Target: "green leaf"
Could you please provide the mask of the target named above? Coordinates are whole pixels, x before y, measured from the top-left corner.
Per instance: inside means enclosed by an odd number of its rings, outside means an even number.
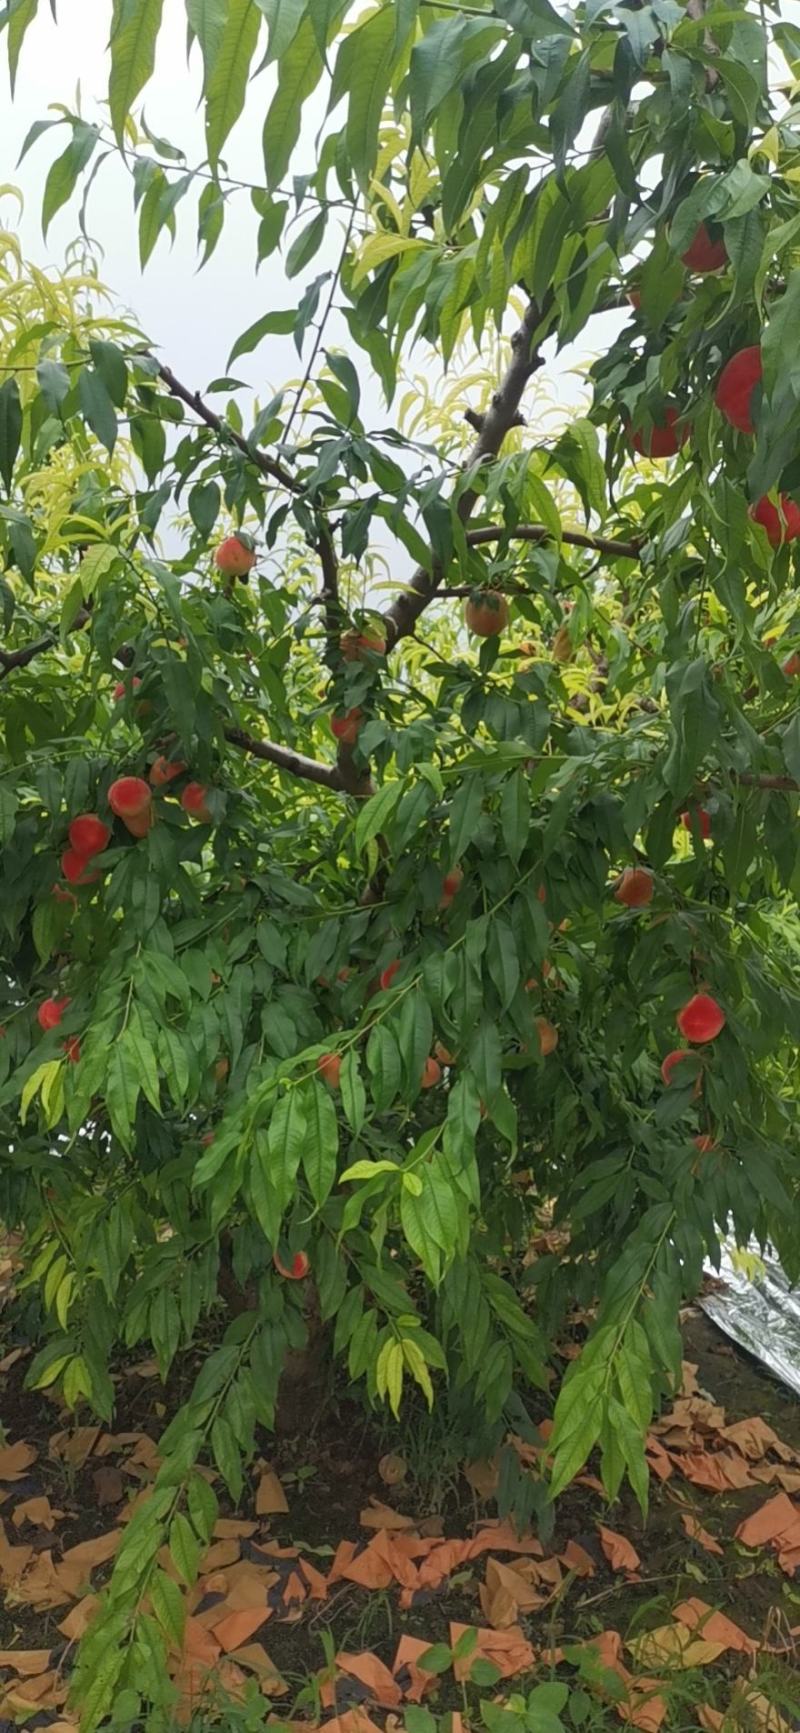
[[[295,308],[282,311],[273,311],[263,316],[246,329],[236,340],[228,358],[228,369],[238,357],[255,349],[264,336],[272,334],[287,334],[293,331],[297,315]]]
[[[214,60],[206,86],[206,138],[208,154],[212,168],[216,168],[223,145],[243,109],[250,65],[256,48],[260,27],[260,15],[252,0],[228,0],[227,14],[222,35],[215,48]]]
[[[317,213],[295,239],[286,254],[284,265],[286,276],[290,279],[299,274],[317,253],[325,233],[327,213],[325,209]]]
[[[371,1094],[377,1112],[385,1112],[394,1104],[400,1089],[402,1072],[400,1054],[394,1036],[384,1023],[373,1026],[368,1039],[366,1053],[367,1066],[371,1077]]]
[[[171,1523],[169,1537],[169,1548],[172,1559],[185,1584],[190,1587],[195,1580],[201,1551],[201,1544],[183,1512],[178,1512]]]
[[[202,536],[208,537],[213,529],[219,513],[221,502],[221,491],[216,481],[197,482],[190,491],[187,502],[190,516],[195,527]]]
[[[203,1476],[198,1473],[192,1475],[189,1481],[187,1491],[187,1504],[190,1518],[201,1540],[206,1542],[210,1542],[217,1519],[219,1506],[216,1494],[213,1488]]]
[[[800,784],[800,712],[796,712],[784,730],[782,737],[782,751],[787,770],[792,777]]]
[[[346,133],[347,154],[359,184],[365,191],[376,163],[379,125],[395,61],[395,7],[384,5],[341,41],[332,80],[331,108],[345,95],[349,93]]]
[[[299,135],[303,103],[317,85],[322,69],[322,59],[316,44],[313,25],[307,16],[280,64],[276,92],[266,117],[263,134],[263,149],[267,186],[271,192],[279,185],[289,165],[290,159]]]
[[[16,5],[12,5],[8,19],[8,52],[11,96],[14,97],[16,78],[20,53],[26,32],[37,15],[39,0],[17,0]]]
[[[355,843],[357,852],[362,853],[371,839],[382,831],[390,815],[400,798],[403,788],[403,783],[398,780],[385,784],[361,806],[355,826]]]
[[[519,984],[520,970],[516,944],[511,927],[498,916],[490,923],[487,951],[487,964],[489,973],[498,994],[502,1011],[506,1010],[511,1002]]]
[[[225,212],[225,199],[217,183],[210,183],[203,189],[198,202],[198,228],[197,235],[198,247],[203,246],[203,256],[201,260],[201,266],[206,264],[214,252],[223,229]]]
[[[96,369],[105,386],[112,401],[116,408],[122,408],[126,399],[128,380],[128,371],[123,355],[116,344],[107,340],[91,339],[89,345],[90,353]]]
[[[154,68],[156,43],[162,20],[163,0],[139,0],[132,6],[123,0],[116,0],[109,47],[111,58],[109,85],[109,105],[113,129],[119,146],[123,146],[125,123],[139,94],[151,76]]]
[[[227,12],[228,0],[186,0],[186,12],[189,26],[200,46],[204,68],[204,84],[207,86],[210,73],[216,58],[224,30]]]
[[[340,1088],[344,1112],[353,1131],[357,1136],[363,1124],[366,1108],[366,1097],[363,1083],[360,1075],[359,1060],[356,1051],[352,1046],[343,1058],[340,1074]]]
[[[10,494],[14,467],[20,444],[22,428],[22,410],[18,384],[14,377],[7,379],[0,388],[0,474],[5,484],[6,492]]]
[[[93,368],[85,367],[81,372],[78,383],[79,397],[82,411],[89,426],[111,455],[117,439],[117,419],[111,399],[100,375]]]
[[[320,1208],[329,1194],[335,1178],[338,1152],[338,1126],[335,1108],[329,1092],[323,1085],[315,1080],[305,1094],[307,1125],[302,1150],[302,1166],[315,1204]]]
[[[156,1568],[150,1581],[149,1592],[153,1611],[159,1623],[172,1643],[180,1650],[182,1646],[185,1617],[185,1603],[179,1587],[161,1568]]]
[[[82,122],[75,122],[73,128],[73,138],[62,154],[52,163],[46,179],[42,209],[42,228],[45,238],[52,219],[67,201],[74,190],[78,177],[88,163],[99,137],[97,129]]]
[[[308,9],[308,0],[255,0],[256,4],[267,20],[268,26],[268,46],[267,61],[281,60],[290,47]]]
[[[301,1160],[306,1130],[305,1093],[298,1087],[290,1087],[277,1101],[270,1120],[267,1137],[272,1180],[279,1194],[288,1202]]]
[[[484,785],[482,778],[473,772],[467,771],[451,802],[449,823],[450,831],[449,856],[450,865],[456,865],[473,839],[482,808]]]
[[[521,770],[516,770],[504,783],[500,806],[500,822],[504,844],[512,861],[517,864],[525,846],[530,828],[531,816],[530,795],[527,779]]]

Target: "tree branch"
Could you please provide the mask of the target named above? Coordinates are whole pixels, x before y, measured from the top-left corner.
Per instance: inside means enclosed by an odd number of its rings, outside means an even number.
[[[614,557],[638,559],[644,540],[633,540],[626,542],[582,532],[565,530],[560,538],[566,544],[599,552]],[[522,524],[507,532],[504,526],[486,526],[467,531],[466,540],[472,547],[494,542],[507,533],[510,539],[538,543],[552,539],[551,532],[543,525]]]
[[[319,519],[317,525],[317,550],[322,570],[322,588],[321,599],[324,611],[324,621],[329,659],[337,645],[341,626],[341,615],[338,585],[338,562],[331,529],[325,520]]]
[[[533,347],[534,336],[543,316],[543,310],[532,300],[528,305],[521,324],[511,340],[512,356],[506,372],[483,417],[480,431],[465,464],[467,473],[479,465],[485,457],[496,457],[509,430],[514,425],[525,386],[542,362]],[[414,573],[410,583],[383,616],[387,633],[387,645],[390,649],[400,638],[413,632],[417,620],[436,592],[441,576],[441,569],[432,556],[431,567],[419,566]],[[465,523],[472,513],[479,494],[469,487],[459,498],[457,508],[459,519]]]
[[[226,728],[225,737],[228,742],[255,757],[268,762],[280,769],[300,779],[309,781],[337,792],[343,792],[343,785],[338,768],[334,765],[327,765],[267,740],[257,740],[242,729]]]
[[[231,442],[259,468],[264,475],[276,481],[293,493],[302,492],[300,483],[277,461],[272,459],[258,447],[252,444],[212,410],[207,405],[199,392],[192,392],[180,382],[170,368],[160,363],[158,371],[170,394],[192,408],[202,421],[222,438]]]
[[[733,771],[731,774],[736,782],[742,785],[755,787],[768,790],[793,791],[800,789],[800,783],[790,776],[778,774],[765,774],[750,772],[739,772]]]

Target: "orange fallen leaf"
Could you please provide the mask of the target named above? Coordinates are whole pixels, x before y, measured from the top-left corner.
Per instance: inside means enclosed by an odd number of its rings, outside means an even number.
[[[590,1554],[575,1540],[570,1539],[563,1552],[558,1555],[565,1568],[581,1578],[590,1577],[596,1573],[595,1563]]]
[[[391,1507],[371,1497],[369,1506],[362,1510],[359,1517],[359,1522],[361,1526],[371,1530],[382,1530],[402,1532],[414,1531],[417,1522],[413,1517],[397,1512]]]
[[[704,1733],[719,1733],[724,1726],[725,1718],[724,1714],[710,1705],[704,1704],[698,1706],[697,1712],[699,1724]]]
[[[184,1628],[184,1656],[211,1667],[220,1659],[221,1646],[203,1626],[191,1615],[186,1618]]]
[[[96,1614],[100,1604],[99,1595],[87,1594],[75,1604],[63,1620],[59,1624],[57,1628],[69,1641],[74,1642],[82,1638]]]
[[[413,1703],[420,1703],[424,1695],[436,1686],[436,1675],[424,1671],[419,1664],[420,1658],[431,1648],[429,1643],[404,1633],[399,1641],[392,1669],[392,1673],[401,1689],[404,1699]]]
[[[256,1493],[255,1505],[256,1513],[260,1516],[276,1514],[284,1514],[288,1512],[288,1505],[285,1494],[277,1474],[272,1469],[266,1469],[261,1475]]]
[[[310,1597],[314,1599],[324,1600],[327,1598],[328,1586],[327,1579],[319,1570],[306,1559],[300,1559],[299,1568],[306,1582]]]
[[[743,1520],[735,1530],[735,1538],[747,1545],[755,1546],[778,1540],[795,1526],[800,1518],[800,1514],[786,1493],[781,1492],[761,1506],[749,1517]]]
[[[681,1521],[687,1535],[701,1546],[709,1553],[724,1556],[724,1550],[710,1533],[706,1530],[695,1516],[687,1512],[681,1512]]]
[[[518,1535],[509,1522],[491,1524],[480,1528],[468,1545],[467,1557],[475,1558],[485,1551],[498,1552],[507,1551],[513,1553],[543,1557],[543,1548],[540,1541],[533,1535]]]
[[[232,1611],[222,1611],[224,1615],[212,1624],[211,1628],[215,1642],[226,1652],[235,1650],[248,1641],[265,1622],[269,1615],[269,1610],[265,1603],[261,1606],[249,1607]]]
[[[659,1691],[657,1683],[636,1680],[631,1682],[627,1699],[616,1705],[618,1718],[628,1725],[635,1727],[642,1733],[658,1733],[666,1715],[668,1705]]]
[[[259,1643],[252,1643],[237,1649],[233,1658],[239,1666],[255,1673],[265,1694],[270,1696],[283,1695],[288,1691],[288,1686],[275,1667],[263,1646]]]
[[[753,1461],[760,1461],[769,1450],[786,1462],[797,1461],[797,1456],[789,1447],[784,1444],[768,1423],[759,1416],[754,1416],[735,1423],[722,1429],[721,1436],[734,1445],[744,1455]]]
[[[675,1459],[682,1473],[691,1483],[707,1490],[719,1492],[742,1489],[755,1483],[746,1462],[738,1453],[732,1451],[702,1452],[704,1451],[688,1452]]]
[[[326,1733],[382,1733],[380,1727],[371,1718],[363,1708],[356,1707],[338,1716],[334,1717],[325,1722]]]
[[[204,1574],[223,1568],[237,1561],[240,1556],[240,1545],[236,1538],[218,1540],[213,1543],[204,1556],[201,1562],[201,1569]]]
[[[744,1631],[724,1614],[712,1608],[700,1598],[692,1597],[672,1609],[673,1618],[712,1642],[718,1642],[735,1651],[750,1654],[755,1653],[759,1646],[754,1640],[748,1637]]]
[[[461,1637],[468,1631],[475,1630],[476,1642],[470,1653],[454,1660],[453,1670],[456,1680],[468,1680],[475,1660],[479,1658],[490,1661],[497,1669],[501,1677],[508,1678],[531,1668],[534,1662],[534,1651],[518,1626],[505,1630],[493,1630],[482,1627],[477,1628],[453,1622],[449,1626],[451,1648],[455,1649]]]
[[[251,1520],[221,1517],[214,1524],[213,1535],[214,1540],[236,1538],[250,1538],[258,1531],[258,1524]]]
[[[37,1458],[38,1453],[34,1447],[22,1440],[18,1440],[15,1444],[4,1446],[0,1451],[0,1481],[13,1482],[23,1477],[26,1471]]]
[[[359,1680],[367,1689],[375,1702],[382,1707],[391,1709],[399,1706],[402,1699],[401,1691],[391,1672],[380,1659],[371,1652],[351,1653],[340,1651],[335,1658],[335,1664],[341,1672]]]
[[[604,1526],[598,1524],[598,1532],[603,1552],[610,1565],[615,1569],[633,1571],[638,1569],[640,1562],[639,1556],[632,1544],[627,1538]]]
[[[63,1552],[63,1563],[73,1565],[92,1570],[109,1561],[115,1554],[121,1542],[121,1534],[118,1528],[77,1544]]]
[[[49,1439],[49,1455],[52,1460],[64,1460],[76,1469],[83,1466],[101,1436],[101,1426],[81,1426],[71,1431],[66,1429],[59,1431]]]
[[[34,1677],[46,1672],[50,1663],[51,1649],[41,1650],[18,1650],[0,1651],[0,1667],[11,1669],[21,1676]]]
[[[52,1509],[48,1496],[38,1496],[24,1501],[15,1507],[11,1520],[14,1527],[21,1527],[25,1522],[52,1531],[57,1521],[63,1520],[65,1512]]]

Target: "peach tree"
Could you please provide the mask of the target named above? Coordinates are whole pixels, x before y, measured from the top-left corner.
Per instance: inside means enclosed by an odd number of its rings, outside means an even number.
[[[699,0],[551,6],[550,0],[343,5],[337,0],[186,0],[190,69],[205,107],[204,160],[148,130],[138,106],[158,55],[162,0],[113,0],[107,109],[90,120],[68,108],[32,129],[58,144],[43,185],[44,225],[113,158],[129,171],[142,264],[193,208],[205,261],[248,200],[257,217],[257,265],[277,254],[297,292],[219,348],[204,392],[180,380],[152,341],[81,294],[67,306],[13,277],[0,309],[2,997],[2,1219],[26,1233],[26,1293],[38,1295],[40,1334],[28,1381],[109,1419],[120,1352],[154,1352],[165,1380],[178,1351],[211,1341],[191,1396],[165,1434],[153,1495],[130,1523],[79,1673],[87,1723],[156,1691],[165,1648],[180,1632],[182,1594],[156,1557],[165,1542],[187,1582],[215,1522],[216,1496],[197,1466],[212,1463],[236,1501],[257,1427],[279,1424],[297,1371],[336,1365],[370,1405],[439,1402],[475,1454],[526,1436],[555,1400],[554,1427],[535,1474],[506,1461],[503,1498],[538,1519],[594,1452],[611,1498],[627,1475],[645,1504],[647,1423],[681,1360],[676,1314],[725,1234],[776,1242],[791,1276],[800,1274],[796,1067],[800,614],[795,557],[800,524],[800,265],[798,29],[773,9]],[[415,346],[434,382],[472,353],[504,356],[485,389],[464,391],[460,418],[388,421]],[[583,410],[542,434],[535,379],[545,360],[579,342],[594,353]],[[303,379],[253,408],[235,364],[277,335],[294,337]],[[228,174],[224,150],[245,100],[263,110],[263,155],[246,183]],[[15,78],[38,0],[14,0],[0,14]],[[583,1347],[560,1384],[559,1343],[577,1311]],[[304,139],[325,109],[312,172]]]

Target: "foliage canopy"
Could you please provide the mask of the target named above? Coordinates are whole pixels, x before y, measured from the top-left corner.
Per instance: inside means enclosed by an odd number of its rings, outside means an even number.
[[[236,337],[205,397],[186,388],[131,324],[104,310],[91,275],[42,276],[5,239],[0,307],[0,544],[4,1011],[0,1048],[3,1220],[25,1225],[43,1332],[30,1380],[110,1416],[109,1360],[120,1344],[151,1343],[163,1371],[233,1295],[231,1320],[166,1439],[155,1494],[129,1525],[102,1614],[85,1642],[80,1679],[87,1724],[149,1692],[181,1610],[156,1555],[167,1538],[181,1576],[213,1525],[217,1500],[195,1468],[206,1448],[236,1498],[256,1422],[273,1425],[285,1357],[320,1329],[367,1398],[399,1410],[405,1385],[448,1405],[479,1451],[532,1427],[563,1323],[573,1307],[599,1308],[556,1401],[551,1473],[507,1476],[507,1502],[540,1520],[595,1447],[612,1497],[626,1475],[646,1502],[645,1428],[681,1357],[676,1316],[724,1228],[775,1240],[792,1276],[800,1272],[797,1127],[790,1094],[800,1025],[797,960],[800,609],[793,539],[800,487],[798,31],[774,9],[715,4],[387,3],[349,9],[337,0],[187,0],[191,76],[202,78],[207,156],[195,167],[137,113],[158,52],[162,0],[113,0],[107,125],[69,111],[36,125],[63,143],[45,178],[43,227],[117,150],[129,167],[143,265],[197,196],[198,248],[209,259],[243,197],[258,211],[258,263],[279,251],[299,296]],[[469,408],[470,450],[453,421],[435,446],[364,420],[360,375],[371,365],[391,406],[415,339],[448,367],[464,343],[505,349],[504,369]],[[622,306],[619,334],[591,369],[591,402],[555,436],[521,426],[520,404],[543,359]],[[233,367],[272,335],[293,334],[305,380],[247,417]],[[264,158],[249,187],[227,179],[224,148],[245,100],[264,107]],[[328,104],[314,173],[291,173],[305,105],[319,88]],[[698,993],[724,1011],[720,1033],[681,1015],[691,1045],[662,1080],[678,1017]],[[111,829],[102,853],[65,860],[73,820],[91,812]],[[38,0],[12,0],[2,14],[13,79]],[[243,582],[217,568],[213,549],[238,530],[257,561]],[[552,1249],[526,1266],[520,1256],[544,1207],[553,1209]],[[375,553],[390,540],[414,575],[386,586]],[[354,349],[331,345],[328,314],[340,301]],[[475,600],[485,637],[467,637],[459,608]]]

